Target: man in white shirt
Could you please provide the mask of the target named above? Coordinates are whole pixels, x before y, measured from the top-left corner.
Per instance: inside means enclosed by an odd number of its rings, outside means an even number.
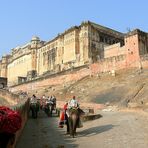
[[[37,99],[38,98],[34,95],[33,95],[30,100],[30,109],[32,112],[32,116],[33,118],[37,118],[37,114],[39,110],[39,105]]]
[[[33,93],[33,95],[30,100],[31,105],[32,104],[37,103],[37,99],[35,95]]]
[[[73,97],[68,103],[68,108],[75,108],[79,107],[78,101],[74,98],[76,97],[74,95]]]

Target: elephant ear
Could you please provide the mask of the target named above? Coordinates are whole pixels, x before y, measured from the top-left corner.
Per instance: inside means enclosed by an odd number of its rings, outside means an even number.
[[[85,112],[81,109],[79,107],[79,114],[80,116],[85,115]]]
[[[78,122],[77,128],[82,128],[83,126],[83,124],[80,118]]]

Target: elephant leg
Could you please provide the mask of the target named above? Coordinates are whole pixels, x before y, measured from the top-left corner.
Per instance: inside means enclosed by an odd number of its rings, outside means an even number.
[[[68,119],[67,115],[65,116],[67,129],[66,133],[69,134],[70,133],[70,129]]]
[[[52,116],[52,105],[50,105],[50,116]]]
[[[69,134],[70,133],[69,124],[67,122],[67,134]]]
[[[36,108],[35,113],[35,118],[37,118],[38,108]]]
[[[37,107],[35,106],[33,106],[33,118],[37,118]]]
[[[49,109],[48,104],[45,108],[45,112],[47,115],[47,117],[49,113]]]
[[[72,127],[72,120],[70,116],[68,119],[69,126],[69,130],[71,137],[73,132],[72,129],[73,125]]]
[[[46,111],[47,116],[49,113],[49,108],[47,106]]]
[[[76,128],[76,121],[74,117],[72,120],[72,136],[74,139]]]
[[[48,106],[48,115],[50,118],[51,114],[51,108],[52,107]]]
[[[44,110],[48,117],[49,115],[49,106],[47,106],[49,105],[45,106]]]
[[[75,122],[74,130],[74,134],[76,137],[77,133],[76,135],[76,130],[78,126],[79,122],[79,117],[78,117]]]
[[[52,104],[51,109],[51,117],[52,115],[52,111],[54,110],[54,106]]]
[[[77,114],[74,114],[72,119],[73,123],[73,139],[75,135],[76,137],[76,129],[78,124],[78,120],[79,118]]]
[[[32,117],[35,118],[35,109],[33,107],[32,112]]]
[[[77,120],[73,120],[73,139],[76,134],[76,132]]]
[[[50,115],[50,106],[47,106],[46,113],[49,118]]]
[[[34,108],[33,107],[31,108],[32,118],[34,118]]]
[[[50,116],[52,116],[52,107],[50,110]]]

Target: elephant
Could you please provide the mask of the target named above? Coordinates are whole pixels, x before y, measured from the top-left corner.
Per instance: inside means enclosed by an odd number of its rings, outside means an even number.
[[[37,116],[39,109],[39,103],[31,103],[30,105],[30,109],[32,113],[32,118],[37,118]]]
[[[50,101],[46,102],[45,109],[44,107],[45,112],[48,116],[52,116],[52,112],[54,109],[54,105],[51,101],[49,102]]]
[[[71,137],[72,135],[73,139],[76,135],[76,128],[79,127],[80,120],[80,116],[84,114],[84,112],[79,108],[73,108],[68,111],[69,112],[68,115],[69,113],[67,128],[69,130],[70,134]]]

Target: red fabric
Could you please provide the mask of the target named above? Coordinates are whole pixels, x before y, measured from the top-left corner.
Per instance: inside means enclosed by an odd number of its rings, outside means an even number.
[[[22,122],[21,117],[19,113],[19,112],[11,110],[10,108],[4,106],[0,106],[0,132],[13,133],[14,133],[21,128],[21,124]]]
[[[60,120],[62,120],[62,122],[65,118],[65,114],[63,110],[60,115]]]
[[[67,110],[68,104],[69,103],[66,103],[63,108],[64,109],[60,114],[59,127],[62,128],[64,127],[65,115],[65,111]]]
[[[64,110],[67,110],[68,104],[65,104],[64,106]]]
[[[61,128],[65,127],[64,126],[65,113],[63,110],[60,114],[59,127]]]

